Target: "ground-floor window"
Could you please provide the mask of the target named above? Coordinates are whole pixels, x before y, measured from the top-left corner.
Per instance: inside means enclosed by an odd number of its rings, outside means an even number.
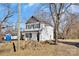
[[[26,37],[28,38],[32,38],[32,33],[26,33]]]

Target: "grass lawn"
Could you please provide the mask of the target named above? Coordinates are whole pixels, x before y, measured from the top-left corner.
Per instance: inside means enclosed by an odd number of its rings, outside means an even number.
[[[20,42],[21,46],[20,51],[13,52],[13,50],[12,43],[1,45],[0,50],[0,55],[5,56],[64,56],[62,55],[67,56],[79,56],[79,47],[77,47],[74,45],[70,44],[66,44],[62,42],[64,40],[60,40],[62,41],[57,44],[59,45],[55,45],[43,42],[36,42],[28,41],[30,42],[26,41],[28,42],[22,41],[21,40],[21,44]],[[17,41],[14,41],[16,45],[17,48]],[[76,41],[77,40],[74,41],[75,43]],[[67,42],[69,42],[68,40]],[[71,40],[70,41],[71,43]],[[79,41],[77,41],[77,42],[78,42]]]

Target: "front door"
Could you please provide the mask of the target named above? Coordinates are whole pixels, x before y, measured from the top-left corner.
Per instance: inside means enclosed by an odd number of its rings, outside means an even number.
[[[39,31],[37,34],[37,40],[39,43]]]

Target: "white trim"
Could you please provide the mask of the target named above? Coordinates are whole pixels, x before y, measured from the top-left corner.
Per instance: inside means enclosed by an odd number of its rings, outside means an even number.
[[[36,23],[27,23],[26,25],[38,24],[40,23],[38,22],[34,22]]]

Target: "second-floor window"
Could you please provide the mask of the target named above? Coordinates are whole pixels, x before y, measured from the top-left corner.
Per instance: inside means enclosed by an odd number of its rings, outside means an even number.
[[[40,25],[39,24],[35,24],[34,27],[35,28],[40,28]]]
[[[33,29],[40,28],[40,24],[28,24],[30,25],[26,25],[26,29]]]

